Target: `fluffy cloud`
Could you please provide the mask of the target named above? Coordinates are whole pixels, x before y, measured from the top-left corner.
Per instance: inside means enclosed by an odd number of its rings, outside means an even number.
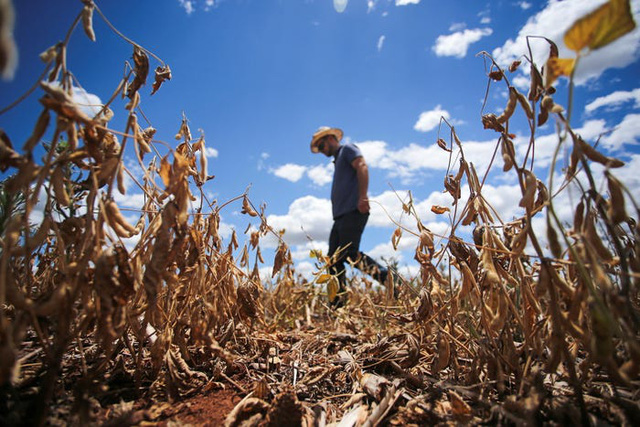
[[[304,196],[294,201],[289,207],[287,214],[283,215],[269,215],[267,218],[268,223],[276,230],[286,230],[283,237],[289,246],[306,244],[310,238],[315,241],[327,241],[332,224],[331,209],[331,200],[318,198],[311,196]]]
[[[187,14],[192,14],[195,10],[195,2],[191,0],[179,0],[179,2],[180,6],[184,8]]]
[[[86,114],[91,117],[97,115],[100,111],[103,105],[101,99],[96,95],[88,92],[84,89],[79,87],[73,86],[72,89],[72,93],[73,101],[78,104],[81,110]],[[58,84],[56,82],[54,85]]]
[[[178,0],[179,5],[184,9],[187,14],[192,14],[196,9],[196,5],[198,4],[198,0]],[[204,0],[203,3],[204,3],[203,10],[207,11],[211,10],[215,5],[215,0]]]
[[[419,4],[420,2],[420,0],[396,0],[395,2],[396,6],[402,6],[412,4]]]
[[[573,23],[573,19],[583,16],[603,4],[606,0],[550,0],[547,6],[541,11],[530,18],[517,35],[515,39],[510,39],[501,47],[493,50],[493,56],[501,66],[506,67],[528,51],[526,36],[543,35],[552,40],[558,45],[560,52],[560,57],[572,57],[576,55],[564,45],[563,38],[565,32]],[[575,80],[577,84],[582,84],[601,75],[603,71],[610,67],[623,68],[636,61],[640,56],[640,31],[635,31],[626,35],[617,41],[582,58],[576,71]],[[549,46],[546,41],[539,39],[531,39],[530,43],[534,61],[538,64],[544,64],[549,54]],[[631,6],[636,22],[640,19],[640,0],[631,0]],[[528,72],[528,67],[523,67],[523,72]]]
[[[605,147],[612,151],[622,150],[624,145],[632,144],[635,145],[640,141],[640,114],[627,114],[619,125],[618,124],[610,134],[604,136],[601,141]]]
[[[305,166],[288,163],[272,170],[271,172],[276,176],[283,178],[291,182],[296,182],[300,180],[303,176],[307,168]]]
[[[379,53],[382,50],[385,39],[385,36],[383,35],[382,34],[378,40],[377,45],[377,49]]]
[[[559,142],[559,136],[555,133],[548,133],[550,134],[538,135],[535,140],[535,163],[537,168],[545,168],[550,166],[554,153]],[[574,129],[574,132],[579,135],[586,141],[592,144],[608,130],[605,121],[599,119],[586,121],[580,128]],[[528,137],[518,137],[514,142],[517,154],[521,160],[528,149]],[[566,153],[571,149],[572,143],[569,141],[564,144],[562,153]],[[568,156],[562,155],[561,158],[567,157]]]
[[[434,110],[426,111],[421,113],[418,120],[414,126],[414,129],[421,132],[427,132],[432,130],[436,128],[440,123],[441,117],[444,117],[445,119],[449,119],[450,115],[447,111],[442,109],[439,104]]]
[[[619,107],[623,104],[629,101],[634,101],[634,108],[640,108],[640,87],[631,91],[617,91],[605,96],[598,98],[586,105],[584,112],[591,113],[597,109],[603,107],[611,109],[615,109]]]
[[[308,177],[314,184],[322,187],[323,186],[332,182],[333,172],[334,168],[333,163],[330,163],[326,165],[318,165],[313,167],[309,167],[306,172]]]
[[[526,10],[530,8],[531,8],[532,4],[526,1],[520,1],[518,4],[518,5],[521,9]]]
[[[215,149],[211,147],[206,147],[205,150],[205,156],[209,158],[217,158],[219,154],[218,150]]]
[[[437,38],[435,44],[432,48],[437,56],[450,56],[458,58],[462,58],[466,56],[469,46],[484,37],[492,34],[493,30],[489,28],[479,28],[477,29],[468,29],[447,35],[442,35]]]

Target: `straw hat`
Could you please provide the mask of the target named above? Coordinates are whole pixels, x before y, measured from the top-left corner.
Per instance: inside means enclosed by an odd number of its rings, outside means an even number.
[[[343,135],[343,131],[338,128],[333,128],[325,126],[319,128],[313,135],[310,146],[312,153],[319,153],[318,144],[319,140],[325,136],[330,135],[334,135],[338,141],[338,142],[342,140]]]

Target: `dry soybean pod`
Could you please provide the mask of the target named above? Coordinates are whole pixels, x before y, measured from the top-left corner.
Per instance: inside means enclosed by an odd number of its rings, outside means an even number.
[[[517,102],[517,91],[514,87],[509,87],[509,98],[507,104],[503,113],[496,118],[498,123],[502,124],[506,122],[514,113]]]

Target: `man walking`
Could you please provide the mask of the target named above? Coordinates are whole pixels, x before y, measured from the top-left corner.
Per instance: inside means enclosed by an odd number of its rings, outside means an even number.
[[[334,173],[331,192],[332,211],[334,222],[330,235],[328,256],[331,257],[338,252],[337,258],[330,268],[331,273],[339,278],[339,295],[330,303],[337,307],[344,305],[346,298],[345,260],[348,260],[356,265],[358,269],[370,275],[381,284],[385,284],[388,273],[387,269],[359,250],[361,237],[369,216],[370,207],[368,197],[368,168],[360,149],[353,143],[339,144],[344,134],[339,128],[321,127],[313,135],[311,142],[311,152],[324,154],[328,157],[334,157]]]

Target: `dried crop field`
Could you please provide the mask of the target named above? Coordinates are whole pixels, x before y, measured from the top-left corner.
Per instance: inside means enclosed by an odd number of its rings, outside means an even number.
[[[333,311],[326,303],[337,287],[327,270],[332,261],[316,253],[317,272],[311,282],[296,274],[288,247],[266,220],[265,206],[255,206],[247,193],[221,204],[208,201],[201,187],[208,179],[204,137],[193,138],[185,116],[173,147],[154,139],[155,130],[144,116],[140,90],[158,91],[171,77],[170,67],[144,47],[131,42],[133,51],[124,77],[98,115],[90,118],[71,97],[74,76],[64,60],[70,34],[80,30],[93,39],[92,19],[107,19],[91,0],[87,0],[65,39],[41,55],[47,69],[29,96],[38,96],[43,107],[28,141],[15,141],[0,129],[0,168],[6,175],[0,194],[0,423],[142,425],[176,423],[243,425],[377,425],[593,423],[639,424],[640,304],[640,229],[637,204],[614,172],[623,162],[600,153],[594,141],[584,141],[570,126],[571,107],[554,100],[553,82],[560,75],[571,76],[582,51],[604,46],[635,27],[626,1],[611,1],[576,23],[565,40],[578,59],[558,58],[556,45],[549,39],[550,58],[544,70],[524,51],[524,61],[502,70],[485,52],[489,85],[507,85],[510,97],[502,114],[477,117],[496,138],[493,166],[519,178],[523,216],[505,223],[483,197],[483,183],[454,128],[436,143],[452,157],[442,188],[451,196],[451,207],[433,206],[434,212],[448,212],[453,220],[443,244],[438,246],[409,201],[402,209],[415,220],[420,234],[415,253],[421,275],[396,281],[397,299],[391,286],[377,289],[365,276],[352,278],[347,306]],[[560,182],[545,181],[533,173],[536,129],[549,119],[558,123],[558,153],[569,147],[570,161]],[[129,172],[123,161],[124,149],[133,149],[145,176],[136,183],[146,194],[135,224],[128,222],[114,198]],[[261,224],[244,242],[219,236],[220,212],[236,209]],[[261,240],[270,233],[281,240],[273,262],[273,286],[265,286],[258,272]],[[581,187],[570,225],[558,219],[553,199],[570,186]],[[513,117],[527,120],[531,133],[526,157],[517,158],[508,126]],[[127,98],[125,129],[111,128],[111,102],[118,97]],[[524,94],[509,83],[509,75],[518,67],[530,67],[531,89]],[[32,227],[32,213],[42,197],[46,198],[43,221]],[[194,407],[218,408],[217,418],[194,416]],[[536,216],[547,219],[544,235],[530,225]],[[394,246],[408,230],[399,227],[391,238]],[[602,179],[591,172],[594,163],[606,167]],[[472,189],[468,200],[461,197],[462,185]],[[472,241],[465,241],[463,229],[473,229]],[[137,238],[134,248],[125,246],[124,239]],[[33,155],[44,146],[45,156]]]

